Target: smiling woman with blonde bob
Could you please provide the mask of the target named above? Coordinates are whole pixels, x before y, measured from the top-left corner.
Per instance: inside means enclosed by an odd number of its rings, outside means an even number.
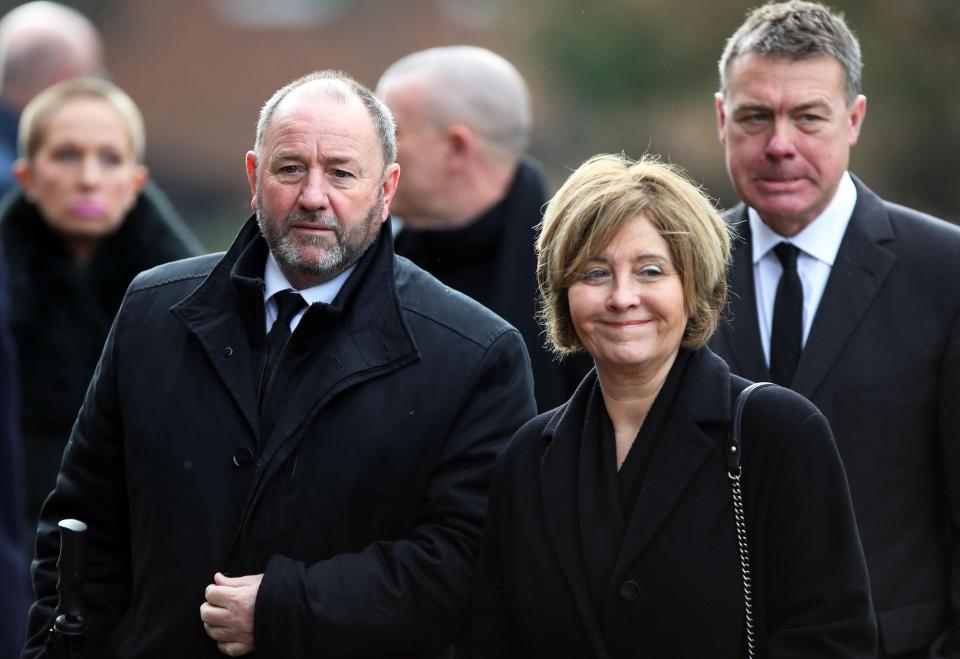
[[[469,657],[748,657],[745,602],[751,602],[752,657],[873,657],[876,631],[867,575],[844,472],[826,420],[812,404],[787,389],[771,386],[755,392],[742,413],[742,499],[752,590],[746,598],[726,452],[734,398],[751,383],[734,375],[705,345],[719,324],[725,301],[730,232],[708,198],[678,169],[647,156],[638,162],[618,155],[598,155],[574,171],[549,204],[538,241],[538,278],[548,339],[559,356],[584,349],[596,364],[567,403],[535,418],[518,431],[500,461],[492,485],[481,570],[470,629],[462,651]]]

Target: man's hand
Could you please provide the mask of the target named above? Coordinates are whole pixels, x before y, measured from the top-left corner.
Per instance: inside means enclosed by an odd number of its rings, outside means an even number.
[[[234,578],[229,578],[218,572],[214,577],[214,583],[208,586],[205,591],[206,602],[200,606],[200,616],[207,634],[216,641],[221,652],[229,656],[241,656],[254,651],[254,628],[253,621],[256,596],[264,574],[251,575]]]

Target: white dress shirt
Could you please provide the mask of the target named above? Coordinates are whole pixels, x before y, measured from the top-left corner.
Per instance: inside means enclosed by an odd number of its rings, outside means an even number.
[[[798,257],[798,272],[803,288],[803,328],[802,341],[805,345],[841,242],[857,200],[856,189],[848,172],[843,174],[834,197],[823,213],[793,237],[787,238],[779,235],[763,222],[754,208],[748,208],[748,218],[752,241],[752,258],[759,326],[764,356],[769,366],[772,319],[777,287],[782,273],[782,266],[773,249],[780,242],[792,243],[800,250]]]
[[[268,333],[278,314],[277,304],[274,295],[279,292],[287,290],[293,290],[300,293],[307,305],[294,316],[290,322],[291,333],[295,330],[310,304],[323,303],[330,304],[334,299],[356,266],[352,265],[343,272],[327,282],[302,290],[295,289],[289,282],[280,269],[272,253],[269,253],[265,269],[264,280],[265,286],[264,295],[266,311],[266,328]]]

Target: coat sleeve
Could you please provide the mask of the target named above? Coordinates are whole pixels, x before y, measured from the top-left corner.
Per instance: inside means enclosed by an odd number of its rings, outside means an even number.
[[[948,626],[932,645],[929,656],[935,659],[960,659],[960,312],[953,322],[940,375],[938,408],[939,420],[939,447],[942,469],[939,480],[945,486],[947,538],[952,538],[951,553],[947,554],[947,566],[949,609],[947,613]]]
[[[358,552],[338,555],[310,566],[276,554],[267,565],[255,604],[254,635],[257,653],[291,658],[354,655],[358,646],[371,655],[437,650],[449,644],[462,632],[468,608],[491,471],[497,455],[514,431],[535,413],[530,365],[523,342],[516,330],[508,330],[493,341],[476,368],[467,399],[460,402],[461,414],[445,445],[424,496],[417,522],[406,537],[373,543]]]
[[[37,533],[35,559],[31,568],[35,600],[29,611],[28,638],[22,657],[47,657],[44,643],[54,619],[58,598],[56,589],[59,548],[58,521],[71,518],[87,523],[87,568],[84,595],[86,609],[87,635],[86,639],[89,656],[100,656],[107,639],[128,607],[131,576],[123,443],[116,385],[116,338],[123,313],[123,308],[112,327],[65,450],[55,488],[42,507]]]
[[[857,528],[845,473],[827,421],[818,411],[812,411],[796,425],[788,442],[776,442],[777,450],[769,455],[769,464],[755,466],[763,472],[763,486],[757,497],[767,499],[762,519],[757,520],[759,577],[764,583],[755,603],[766,627],[764,655],[771,659],[799,659],[807,657],[865,659],[876,657],[877,631],[865,560]],[[766,437],[757,437],[757,442],[773,441],[773,432],[782,432],[794,424],[782,425]]]
[[[528,655],[524,653],[523,645],[509,610],[509,604],[505,590],[502,565],[504,547],[502,530],[504,518],[504,487],[502,481],[503,459],[496,469],[492,481],[480,560],[467,634],[461,643],[457,644],[456,659],[525,659]]]
[[[26,578],[23,556],[23,508],[24,504],[22,447],[19,432],[19,402],[17,396],[16,362],[13,338],[9,329],[10,310],[7,289],[6,265],[0,248],[0,574],[4,575],[4,585],[0,592],[0,656],[15,656],[23,642],[24,607],[26,595]]]

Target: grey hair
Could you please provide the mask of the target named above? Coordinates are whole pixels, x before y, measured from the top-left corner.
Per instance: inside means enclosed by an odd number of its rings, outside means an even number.
[[[318,70],[293,81],[276,91],[260,110],[257,124],[254,149],[257,156],[258,166],[266,132],[278,105],[293,91],[312,82],[325,81],[332,83],[324,88],[324,92],[339,102],[344,103],[348,100],[346,92],[351,92],[361,100],[367,109],[373,122],[375,130],[383,152],[384,167],[396,161],[397,150],[395,121],[388,107],[375,96],[373,92],[342,71],[332,70]]]
[[[829,56],[839,63],[843,71],[847,104],[852,104],[861,91],[862,63],[859,42],[847,25],[842,14],[835,13],[822,4],[800,0],[791,0],[783,3],[763,5],[750,12],[745,21],[728,40],[719,62],[720,92],[725,98],[727,89],[727,74],[732,60],[739,55],[752,52],[771,58],[782,58],[794,61]]]
[[[484,48],[463,45],[431,48],[405,56],[390,66],[381,77],[378,87],[381,91],[391,80],[409,76],[424,76],[427,82],[425,86],[430,114],[428,118],[434,126],[445,128],[456,123],[464,123],[494,145],[519,158],[528,148],[532,127],[532,115],[530,95],[522,76],[512,64],[502,57]]]

